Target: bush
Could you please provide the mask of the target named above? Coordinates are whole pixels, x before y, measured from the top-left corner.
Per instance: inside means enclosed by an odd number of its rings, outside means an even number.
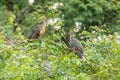
[[[0,79],[5,80],[9,79],[12,80],[21,80],[19,79],[28,80],[34,80],[38,79],[43,80],[45,79],[50,80],[64,80],[68,79],[73,80],[100,80],[105,80],[109,79],[114,80],[119,80],[120,77],[119,72],[119,66],[120,60],[119,56],[120,52],[120,45],[117,39],[119,35],[117,34],[105,36],[105,35],[99,36],[97,39],[96,36],[88,36],[90,37],[86,42],[82,41],[84,47],[84,51],[86,60],[85,61],[81,60],[72,52],[68,51],[66,46],[62,41],[61,43],[59,35],[55,34],[44,38],[44,37],[39,41],[28,42],[26,38],[25,40],[23,35],[19,35],[22,32],[18,32],[19,34],[13,35],[9,35],[9,38],[4,35],[7,33],[1,32],[0,35]],[[46,69],[44,66],[44,64],[46,60],[46,54],[49,54],[50,73],[46,73]]]

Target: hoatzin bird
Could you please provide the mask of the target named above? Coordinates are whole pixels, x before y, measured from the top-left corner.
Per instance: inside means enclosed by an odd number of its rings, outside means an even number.
[[[47,23],[46,17],[43,22],[39,23],[37,23],[33,29],[31,35],[30,33],[29,39],[39,39],[45,32],[45,30]]]
[[[75,51],[79,57],[79,58],[83,59],[84,58],[83,55],[84,57],[83,52],[83,48],[81,43],[78,39],[74,38],[74,34],[73,30],[70,30],[69,33],[69,41],[70,49]]]

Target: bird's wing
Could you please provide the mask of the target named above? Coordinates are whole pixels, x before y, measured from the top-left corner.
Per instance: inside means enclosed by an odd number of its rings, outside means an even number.
[[[43,22],[39,23],[37,23],[35,28],[34,29],[35,32],[39,34],[40,34],[41,31],[43,26]]]
[[[32,33],[30,34],[29,39],[30,39],[36,36],[36,34],[39,34],[41,29],[40,26],[42,26],[37,23],[38,24],[34,25],[35,27],[33,29]]]
[[[78,54],[79,57],[82,58],[84,57],[84,54],[82,45],[80,41],[75,38],[73,42],[74,42],[73,45]]]
[[[33,30],[32,32],[28,38],[29,39],[33,38],[35,36],[35,32]]]
[[[32,32],[29,37],[30,38],[28,39],[35,38],[39,37],[42,30],[43,24],[43,22],[41,22],[36,24],[35,24]]]
[[[43,22],[39,23],[38,22],[35,26],[34,30],[41,30],[42,28]]]
[[[73,46],[80,50],[82,52],[83,52],[83,48],[81,42],[75,38],[74,38],[72,42],[73,42],[72,45]]]

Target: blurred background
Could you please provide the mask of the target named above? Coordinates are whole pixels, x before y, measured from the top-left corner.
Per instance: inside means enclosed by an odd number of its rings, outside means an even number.
[[[120,40],[120,0],[0,0],[0,79],[3,80],[108,80],[119,80],[120,78]],[[87,62],[78,60],[78,57],[74,55],[74,52],[67,50],[67,44],[61,41],[61,36],[68,40],[68,34],[70,29],[73,29],[75,33],[75,37],[80,40],[83,46],[84,51]],[[28,37],[33,29],[35,24],[43,21],[43,16],[47,17],[47,25],[45,33],[39,41],[32,42],[28,42]],[[45,54],[48,53],[51,67],[51,71],[49,75],[45,73],[44,65],[42,65],[45,61]]]

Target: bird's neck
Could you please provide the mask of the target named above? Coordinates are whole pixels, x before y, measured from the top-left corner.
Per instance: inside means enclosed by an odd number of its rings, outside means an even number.
[[[44,22],[48,23],[46,22],[48,21],[47,18],[44,18]]]
[[[74,37],[74,35],[72,33],[70,36],[71,41]]]
[[[43,23],[45,26],[43,27],[46,27],[47,23],[45,19],[43,22]]]

